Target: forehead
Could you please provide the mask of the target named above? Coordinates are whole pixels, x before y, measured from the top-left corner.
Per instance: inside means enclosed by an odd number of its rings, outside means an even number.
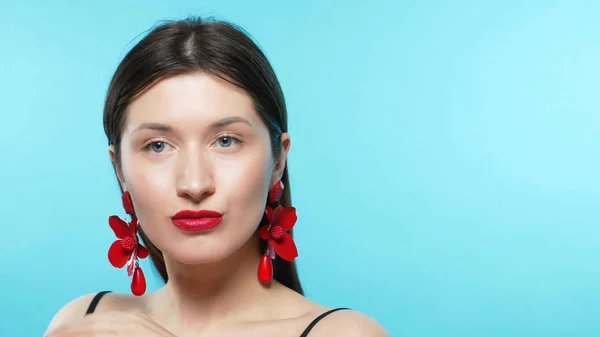
[[[237,116],[250,120],[253,124],[260,122],[260,118],[255,110],[252,98],[241,88],[216,76],[203,73],[193,73],[165,78],[152,85],[137,96],[130,104],[128,108],[127,124],[128,128],[141,123],[153,122],[160,123],[179,123],[183,125],[210,123],[214,120]]]

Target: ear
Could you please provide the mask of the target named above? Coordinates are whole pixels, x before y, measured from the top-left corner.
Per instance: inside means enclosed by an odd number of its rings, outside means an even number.
[[[275,164],[273,173],[272,177],[271,186],[272,186],[278,181],[282,179],[284,170],[285,170],[287,157],[290,149],[291,143],[291,139],[288,133],[283,133],[280,137],[281,147],[281,152],[279,156],[275,160]]]
[[[109,155],[111,159],[113,166],[114,169],[120,184],[122,190],[125,191],[127,190],[126,186],[121,169],[117,163],[116,157],[116,153],[114,145],[110,144],[112,145],[109,145]]]

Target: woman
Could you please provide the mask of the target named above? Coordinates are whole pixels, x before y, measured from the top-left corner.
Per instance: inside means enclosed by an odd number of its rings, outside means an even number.
[[[109,217],[109,224],[117,237],[109,249],[108,258],[113,266],[126,269],[131,278],[131,295],[100,292],[75,299],[57,313],[50,325],[46,336],[296,336],[388,336],[383,328],[369,317],[351,310],[325,308],[304,298],[293,260],[298,254],[291,232],[296,220],[296,211],[291,205],[286,160],[290,146],[284,97],[275,74],[264,54],[241,29],[224,22],[194,19],[164,23],[154,29],[129,52],[119,66],[110,84],[104,108],[104,126],[109,142],[109,153],[122,190],[123,205],[127,218]],[[145,277],[137,262],[149,256],[166,283],[159,291],[145,294]]]

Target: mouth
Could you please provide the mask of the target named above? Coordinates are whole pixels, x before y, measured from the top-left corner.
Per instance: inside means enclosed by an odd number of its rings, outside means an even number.
[[[185,210],[177,213],[171,218],[173,225],[182,230],[188,232],[195,232],[206,231],[216,227],[222,222],[223,215],[219,212],[207,210]]]

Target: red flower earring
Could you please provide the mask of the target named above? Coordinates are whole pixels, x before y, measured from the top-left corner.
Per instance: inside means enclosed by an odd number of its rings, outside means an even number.
[[[260,228],[259,233],[260,238],[267,241],[267,248],[265,253],[261,258],[258,269],[258,278],[261,283],[268,283],[272,280],[273,274],[273,267],[272,260],[278,255],[285,260],[291,262],[298,256],[298,252],[292,236],[287,232],[292,230],[297,220],[296,209],[293,207],[282,207],[279,203],[284,187],[282,182],[278,181],[271,189],[269,193],[269,204],[265,210],[269,224]]]
[[[122,196],[123,207],[126,213],[132,217],[130,224],[114,215],[109,217],[109,224],[118,239],[111,244],[108,253],[108,258],[110,263],[117,268],[121,268],[127,265],[128,276],[132,277],[131,286],[131,290],[134,295],[139,296],[144,295],[146,288],[146,282],[144,274],[142,270],[139,266],[138,258],[146,258],[149,254],[148,249],[138,242],[137,231],[139,224],[135,214],[130,194],[127,190]]]

